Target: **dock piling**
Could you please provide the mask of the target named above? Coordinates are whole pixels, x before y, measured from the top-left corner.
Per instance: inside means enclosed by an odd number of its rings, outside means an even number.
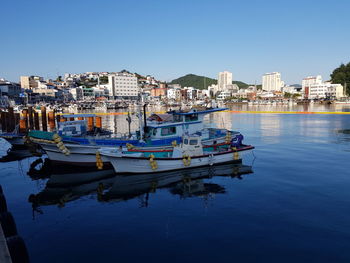
[[[42,129],[43,131],[47,131],[47,119],[46,108],[45,106],[41,106],[41,113]]]

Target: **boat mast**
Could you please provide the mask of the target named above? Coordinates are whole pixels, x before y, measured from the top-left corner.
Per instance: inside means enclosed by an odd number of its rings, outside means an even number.
[[[141,108],[143,104],[143,102],[142,89],[139,94],[141,95],[140,100],[138,104],[138,110],[139,124],[140,140],[142,142],[144,142],[144,128],[143,123],[142,112]]]

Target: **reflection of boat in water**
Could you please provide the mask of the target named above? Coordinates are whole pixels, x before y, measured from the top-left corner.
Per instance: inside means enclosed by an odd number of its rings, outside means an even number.
[[[154,191],[158,188],[169,188],[171,194],[178,195],[182,197],[201,196],[206,196],[213,193],[225,193],[226,191],[224,187],[217,184],[203,181],[202,179],[211,178],[215,176],[229,176],[241,179],[241,175],[253,172],[251,166],[228,164],[224,165],[216,165],[208,167],[163,173],[132,175],[119,175],[112,177],[94,181],[85,184],[53,186],[47,183],[45,188],[37,194],[31,194],[29,197],[29,202],[32,203],[34,211],[41,213],[43,212],[38,208],[43,205],[56,205],[63,206],[67,202],[75,200],[83,196],[94,193],[98,193],[98,200],[104,202],[128,200]],[[146,198],[148,203],[148,196]]]
[[[37,194],[31,194],[28,199],[32,204],[34,209],[42,205],[55,205],[64,206],[65,203],[71,201],[78,199],[83,196],[101,191],[105,188],[110,187],[114,181],[114,177],[108,178],[91,182],[85,184],[81,184],[73,186],[50,186],[50,184],[47,184],[44,190]]]
[[[200,189],[202,190],[196,192],[204,193],[211,189],[213,191],[217,190],[222,191],[222,187],[216,185],[215,187],[211,184],[205,184],[199,179],[211,178],[215,176],[228,176],[240,178],[242,174],[252,173],[252,167],[240,164],[225,164],[221,165],[215,165],[207,167],[195,168],[184,170],[159,173],[131,175],[117,175],[113,184],[109,191],[104,194],[102,200],[108,201],[111,200],[127,200],[145,193],[153,192],[158,188],[163,188],[167,187],[171,188],[171,193],[185,195],[184,191],[181,192],[179,189],[185,189],[178,186],[191,186],[188,190]],[[187,195],[191,194],[187,191]]]
[[[77,171],[77,167],[68,165],[58,165],[52,162],[48,159],[42,160],[44,159],[39,158],[32,163],[28,172],[29,176],[34,179],[45,178],[49,178],[47,185],[52,186],[72,186],[90,182],[114,176],[115,174],[113,169],[95,170],[88,167],[81,166]]]

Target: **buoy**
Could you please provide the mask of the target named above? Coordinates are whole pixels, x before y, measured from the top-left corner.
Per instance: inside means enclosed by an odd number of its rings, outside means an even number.
[[[188,155],[183,155],[183,162],[184,166],[189,166],[191,163],[191,157]]]
[[[29,257],[27,249],[24,241],[20,236],[16,235],[15,236],[7,237],[6,240],[8,249],[13,263],[29,263]]]
[[[177,146],[177,141],[175,140],[173,141],[172,142],[172,146],[175,147]]]
[[[7,203],[4,195],[1,191],[0,196],[0,212],[6,212],[7,210]]]
[[[152,170],[156,170],[158,167],[158,165],[155,159],[154,159],[155,157],[152,153],[149,157],[150,167],[151,165]]]
[[[13,217],[11,213],[9,212],[4,212],[0,213],[0,221],[5,237],[9,237],[12,236],[17,235],[17,230],[15,222]]]
[[[101,158],[100,154],[97,150],[96,152],[96,165],[99,170],[103,169],[103,162]]]
[[[236,160],[240,159],[239,158],[239,153],[237,152],[237,148],[236,147],[232,147],[233,152],[234,151],[233,155],[233,159]]]

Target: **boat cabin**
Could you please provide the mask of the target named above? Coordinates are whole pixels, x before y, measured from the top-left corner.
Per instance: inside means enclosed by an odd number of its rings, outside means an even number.
[[[147,118],[147,125],[145,131],[145,139],[165,139],[175,137],[180,137],[184,134],[193,134],[204,129],[203,119],[205,115],[213,112],[222,111],[226,108],[217,108],[215,109],[210,109],[202,111],[197,111],[196,109],[192,109],[188,111],[171,111],[166,114],[153,114]]]
[[[182,143],[178,146],[174,147],[173,154],[173,158],[177,158],[185,156],[198,156],[203,155],[203,151],[202,142],[201,144],[202,139],[201,136],[195,135],[185,135],[184,137],[183,135]]]

